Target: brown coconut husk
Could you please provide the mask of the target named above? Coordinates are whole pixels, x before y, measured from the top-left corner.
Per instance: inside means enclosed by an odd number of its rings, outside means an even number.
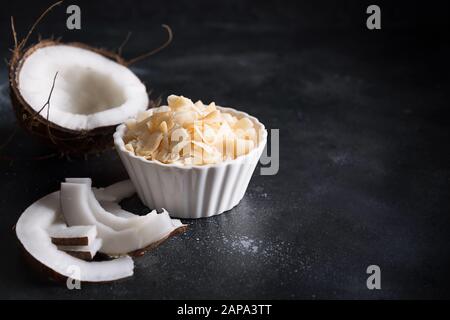
[[[40,40],[36,43],[26,48],[27,41],[37,25],[50,10],[62,3],[60,0],[45,10],[32,26],[25,38],[19,41],[15,29],[14,20],[11,16],[11,25],[14,42],[14,47],[11,58],[9,62],[9,76],[10,94],[13,108],[20,126],[43,142],[57,148],[62,153],[68,155],[78,155],[101,151],[112,146],[113,142],[112,136],[117,125],[100,127],[90,130],[85,130],[77,131],[62,127],[48,120],[48,115],[41,112],[47,105],[47,114],[51,108],[51,95],[57,76],[56,74],[50,91],[48,100],[37,113],[24,99],[19,90],[19,74],[25,60],[38,49],[49,46],[61,44],[60,40],[50,39]],[[101,48],[97,48],[78,42],[64,43],[64,44],[92,51],[127,67],[148,57],[160,51],[169,45],[173,37],[172,32],[169,26],[163,25],[168,33],[168,39],[163,45],[149,52],[128,60],[121,56],[122,48],[129,38],[130,33],[117,52]],[[150,100],[150,104],[148,108],[156,107],[159,103],[159,99],[155,100]]]

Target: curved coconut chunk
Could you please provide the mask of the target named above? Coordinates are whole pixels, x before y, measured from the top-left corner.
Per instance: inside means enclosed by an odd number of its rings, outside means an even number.
[[[180,227],[184,227],[185,225],[181,223],[181,221],[177,219],[171,219],[167,211],[163,208],[161,213],[158,213],[154,210],[146,215],[152,218],[147,222],[148,226],[142,225],[143,229],[149,231],[143,236],[144,247],[152,243],[160,240],[166,237],[176,229]],[[151,233],[149,227],[149,226],[151,226]]]
[[[92,188],[95,196],[98,201],[115,202],[119,202],[126,198],[131,197],[136,191],[135,187],[130,180],[124,180],[104,188]]]
[[[136,191],[136,190],[131,180],[127,179],[113,184],[105,188],[92,188],[95,197],[98,201],[101,207],[106,211],[118,217],[123,218],[130,218],[143,217],[125,210],[116,202],[118,202],[133,195]],[[86,184],[91,187],[92,186],[92,182],[91,178],[66,178],[64,181],[74,183]]]
[[[78,245],[67,245],[57,246],[59,250],[65,251],[66,252],[71,255],[84,260],[92,260],[97,252],[99,251],[102,245],[102,239],[96,239],[89,245],[82,246]]]
[[[91,187],[96,199],[100,201],[115,201],[115,197],[106,193],[104,188],[96,188],[92,187],[92,179],[90,178],[65,178],[65,182],[74,183],[86,184],[90,187]]]
[[[102,247],[100,251],[109,255],[120,255],[144,248],[167,237],[178,228],[183,227],[182,224],[173,221],[165,210],[161,214],[157,214],[155,210],[146,215],[144,221],[129,228],[118,231],[103,223],[97,220],[89,204],[89,200],[86,190],[90,190],[87,185],[70,183],[61,183],[61,206],[64,217],[68,225],[87,225],[96,224],[98,235],[103,241]],[[127,221],[132,219],[123,219]],[[107,213],[114,217],[111,213]]]
[[[86,184],[90,186],[88,187],[92,187],[92,179],[90,178],[65,178],[65,182],[74,183]]]
[[[125,253],[123,244],[123,240],[133,243],[139,243],[138,238],[134,235],[126,233],[126,235],[120,235],[112,228],[98,221],[94,215],[89,205],[85,190],[84,184],[63,183],[61,185],[61,206],[64,218],[66,222],[69,226],[84,225],[89,225],[93,224],[97,226],[98,237],[102,239],[103,243],[101,251],[105,253],[111,253],[110,248],[114,254]]]
[[[113,281],[133,275],[134,264],[132,259],[128,256],[109,261],[89,262],[76,258],[62,251],[58,250],[57,246],[52,243],[47,230],[56,223],[61,223],[58,218],[60,207],[60,192],[55,192],[44,197],[33,204],[24,211],[20,217],[16,225],[16,233],[19,240],[26,251],[37,261],[58,274],[66,277],[70,277],[81,281],[94,282],[98,282]]]
[[[171,219],[172,223],[172,225],[175,229],[176,228],[182,227],[187,226],[183,224],[180,220],[176,219]],[[163,210],[165,210],[164,208]]]
[[[85,189],[88,194],[88,199],[90,206],[94,213],[98,221],[103,223],[109,226],[118,231],[134,227],[145,222],[148,219],[146,215],[142,216],[136,215],[131,216],[126,218],[124,217],[114,215],[104,209],[95,197],[91,189],[87,188]]]
[[[92,190],[96,199],[100,202],[112,202],[116,201],[114,196],[110,195],[105,192],[105,188],[97,188],[93,187]]]
[[[99,201],[102,207],[107,211],[116,216],[124,218],[132,218],[138,216],[135,214],[130,212],[123,209],[117,202],[107,201]]]
[[[131,218],[125,218],[116,216],[105,210],[97,200],[89,185],[77,183],[61,183],[61,195],[62,201],[75,193],[78,197],[73,205],[77,206],[86,203],[88,208],[84,210],[89,210],[89,214],[93,216],[95,220],[118,231],[133,227],[142,223],[147,219],[147,216],[140,216],[136,215]],[[77,217],[70,217],[67,215],[65,210],[62,210],[68,224],[73,225],[82,225],[85,223],[69,222],[69,219],[73,221]],[[74,190],[78,188],[78,191]],[[84,213],[88,214],[87,211]]]
[[[84,188],[75,188],[79,186],[85,187],[81,184],[69,183],[61,183],[60,196],[62,212],[64,219],[68,226],[91,225],[96,225],[98,234],[100,233],[98,222],[92,212],[86,199],[85,190]]]
[[[123,218],[134,218],[140,216],[125,210],[117,203],[128,197],[132,196],[136,191],[135,187],[131,180],[124,180],[113,184],[105,188],[92,188],[95,197],[103,208],[110,213],[116,216]],[[89,178],[66,178],[65,180],[66,182],[86,184],[92,187],[92,180]]]
[[[118,124],[146,109],[149,102],[145,86],[130,69],[93,51],[71,45],[55,44],[36,49],[25,60],[19,72],[18,79],[18,88],[25,101],[35,110],[39,111],[47,100],[54,76],[58,72],[51,98],[51,106],[49,112],[49,121],[67,129],[76,130],[89,130],[100,127]],[[48,107],[45,107],[40,113],[46,115]]]
[[[92,187],[92,179],[90,178],[65,178],[65,182],[71,183],[75,183],[86,184],[90,187],[91,187],[96,199],[100,201],[115,201],[115,197],[106,193],[104,188],[96,188]]]
[[[111,185],[105,188],[104,189],[105,193],[113,197],[115,202],[119,202],[126,198],[131,197],[136,191],[136,189],[134,185],[131,180],[124,180],[119,182],[118,182]]]
[[[69,227],[64,223],[60,223],[51,226],[48,230],[49,235],[53,243],[57,245],[88,245],[92,244],[95,239],[97,235],[97,230],[95,225],[87,226],[75,226]]]
[[[94,196],[100,201],[112,201],[119,202],[126,198],[132,196],[136,191],[135,187],[130,179],[126,180],[120,181],[109,186],[105,188],[93,188]],[[87,184],[92,188],[92,182],[91,178],[66,178],[65,181],[67,182],[74,183]]]

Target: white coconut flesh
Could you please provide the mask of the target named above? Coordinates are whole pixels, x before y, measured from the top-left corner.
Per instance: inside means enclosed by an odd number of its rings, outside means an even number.
[[[29,55],[23,63],[18,76],[18,88],[23,98],[33,110],[39,111],[47,101],[55,74],[58,73],[50,102],[49,121],[64,128],[78,131],[119,124],[147,108],[149,101],[145,86],[130,69],[101,55],[90,50],[68,45],[58,44],[39,48]],[[41,115],[47,116],[47,106],[41,111]]]
[[[162,213],[158,213],[154,210],[143,217],[134,215],[130,218],[120,217],[108,212],[99,206],[90,207],[91,199],[88,195],[91,191],[89,184],[83,183],[61,183],[61,205],[63,214],[66,222],[69,226],[74,225],[96,225],[99,238],[103,239],[103,243],[100,252],[114,256],[128,253],[137,250],[142,249],[167,237],[178,228],[183,226],[182,222],[175,219],[171,219],[169,215],[164,209]],[[118,218],[121,220],[120,224],[126,225],[122,221],[131,221],[128,228],[122,229],[119,228]],[[102,222],[98,221],[98,217],[102,217]],[[104,211],[97,211],[99,207]]]
[[[114,203],[115,207],[119,206],[117,202],[119,202],[126,198],[132,196],[136,191],[136,190],[131,180],[126,180],[120,181],[109,186],[104,188],[92,188],[92,178],[66,178],[64,182],[75,183],[86,184],[91,187],[95,197],[100,203]],[[133,213],[127,212],[129,213],[128,217],[135,216]]]
[[[84,225],[86,221],[84,215],[92,215],[95,221],[103,224],[117,231],[135,227],[145,222],[148,218],[146,215],[144,216],[135,215],[129,218],[118,217],[105,210],[100,204],[96,198],[89,184],[83,183],[73,183],[67,182],[65,183],[61,183],[61,197],[63,208],[63,213],[67,224],[73,226],[80,225]],[[80,197],[75,201],[87,205],[82,214],[78,213],[74,210],[70,209],[65,210],[64,201],[74,202],[71,198],[72,194],[76,194]]]
[[[132,213],[123,209],[117,202],[109,201],[99,201],[100,204],[105,210],[118,217],[127,218],[132,218],[136,215]]]
[[[136,190],[131,180],[124,180],[113,184],[104,188],[92,188],[92,190],[94,197],[99,203],[101,207],[109,213],[113,214],[114,216],[121,217],[126,219],[139,217],[140,216],[130,212],[123,209],[118,203],[124,199],[129,197],[136,193]],[[65,181],[71,183],[77,183],[86,184],[90,187],[92,187],[92,180],[89,178],[66,178]]]
[[[131,180],[124,180],[113,184],[105,188],[92,188],[93,191],[96,198],[104,209],[109,212],[116,216],[126,218],[131,218],[137,215],[125,210],[120,206],[118,202],[133,195],[136,191],[136,190]],[[72,182],[70,181],[66,179],[67,182]]]
[[[19,240],[26,251],[37,261],[62,276],[88,282],[102,282],[113,281],[133,275],[134,264],[132,259],[128,255],[114,260],[89,262],[76,258],[63,251],[58,250],[57,246],[52,243],[48,231],[51,227],[61,223],[60,216],[60,193],[57,191],[44,197],[39,200],[26,209],[20,217],[16,225],[16,233]]]
[[[93,188],[92,189],[97,200],[101,202],[103,201],[110,202],[119,202],[126,198],[132,196],[136,191],[136,190],[131,180],[124,180],[113,184],[104,188]],[[87,184],[92,187],[92,180],[89,178],[66,178],[65,181],[72,183],[82,183]]]
[[[114,200],[112,201],[120,202],[120,201],[133,195],[136,191],[136,190],[131,180],[125,180],[118,182],[104,188],[104,192],[108,195],[112,197]]]
[[[102,207],[107,211],[117,216],[125,218],[132,218],[138,216],[131,212],[125,210],[117,203],[124,199],[130,197],[136,193],[135,187],[131,180],[124,180],[113,184],[104,188],[92,188],[93,191],[96,198],[99,202]],[[88,185],[92,185],[92,181],[88,178],[75,178],[81,183],[87,183]],[[170,219],[174,227],[179,227],[183,226],[180,220],[176,219]],[[66,180],[68,182],[72,182],[67,179]],[[156,212],[154,209],[152,212]]]

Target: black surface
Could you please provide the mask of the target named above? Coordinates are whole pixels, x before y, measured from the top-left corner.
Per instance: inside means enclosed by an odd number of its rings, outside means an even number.
[[[383,29],[372,32],[365,28],[365,2],[259,3],[203,1],[195,4],[189,1],[139,2],[98,1],[94,3],[82,2],[82,31],[65,31],[65,6],[52,12],[37,30],[44,36],[63,35],[63,40],[81,40],[93,45],[117,48],[130,30],[133,35],[124,52],[128,58],[155,46],[164,39],[160,23],[172,25],[175,36],[173,44],[165,51],[132,68],[157,95],[179,94],[241,109],[257,117],[269,128],[280,128],[281,151],[280,170],[276,176],[260,176],[257,170],[241,203],[234,209],[217,217],[187,222],[190,228],[184,235],[173,238],[137,261],[134,278],[111,284],[84,286],[78,291],[38,280],[21,259],[12,227],[23,210],[34,201],[58,188],[59,182],[66,176],[91,176],[97,185],[103,186],[128,177],[114,150],[84,159],[53,158],[46,160],[32,159],[52,152],[21,131],[1,150],[0,247],[3,256],[0,266],[0,298],[307,298],[449,298],[449,152],[449,67],[448,5],[443,2],[412,3],[404,1],[381,5]],[[49,3],[16,1],[2,5],[0,26],[3,57],[8,58],[12,42],[9,32],[9,15],[15,15],[19,33],[23,35],[36,16]],[[6,68],[4,64],[0,71],[0,136],[5,139],[16,125],[9,101]],[[382,273],[382,290],[369,291],[366,287],[366,267],[372,264],[380,265]]]

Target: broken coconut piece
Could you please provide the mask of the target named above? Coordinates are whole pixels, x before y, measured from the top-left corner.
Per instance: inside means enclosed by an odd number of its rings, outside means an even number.
[[[102,243],[102,239],[96,239],[89,245],[66,245],[58,246],[58,249],[64,251],[73,256],[83,260],[91,260],[93,259],[95,255],[101,247]]]
[[[92,188],[95,197],[103,208],[107,211],[111,213],[116,216],[124,218],[131,218],[139,216],[135,214],[125,210],[117,203],[124,199],[132,196],[136,191],[136,190],[131,180],[124,180],[113,184],[105,188]],[[65,181],[71,183],[83,183],[92,186],[92,182],[91,178],[66,178]]]
[[[106,224],[104,222],[117,221],[116,217],[126,221],[136,218],[122,218],[114,215],[104,210],[101,214],[95,214],[90,205],[91,199],[87,196],[91,190],[88,184],[72,183],[61,183],[61,205],[63,214],[66,222],[69,226],[76,225],[96,225],[99,238],[103,239],[103,243],[100,252],[113,256],[121,255],[151,247],[155,244],[159,243],[167,238],[171,235],[181,231],[186,227],[178,220],[171,219],[166,210],[159,214],[154,210],[145,216],[136,216],[143,219],[138,223],[130,223],[130,227],[121,230],[117,230]],[[102,215],[103,223],[97,219],[97,218]]]
[[[48,231],[53,226],[63,223],[60,219],[60,192],[54,192],[42,198],[34,203],[23,212],[16,225],[16,234],[28,258],[42,271],[46,271],[53,279],[62,280],[69,277],[78,280],[88,282],[104,282],[113,281],[133,275],[134,264],[132,259],[128,255],[114,260],[89,262],[76,258],[62,251],[58,250],[57,246],[52,243]]]
[[[125,210],[117,203],[124,199],[132,196],[136,191],[136,190],[131,180],[125,180],[113,184],[105,188],[92,188],[93,191],[96,198],[104,209],[109,212],[116,216],[124,218],[131,218],[137,215],[133,213]]]
[[[136,191],[135,187],[133,184],[131,180],[125,180],[118,182],[111,185],[103,189],[105,194],[109,196],[113,199],[112,201],[120,202],[120,201],[124,199],[132,196]]]
[[[71,183],[75,183],[86,184],[91,188],[94,194],[96,199],[99,201],[117,201],[114,195],[109,194],[107,190],[104,189],[106,188],[92,188],[92,179],[90,178],[65,178],[65,182]]]
[[[104,188],[92,188],[96,199],[99,201],[119,202],[126,198],[131,197],[136,191],[136,190],[131,180],[125,180],[118,182]],[[90,178],[66,178],[66,182],[79,183],[85,183],[92,187],[92,182]]]
[[[82,214],[76,213],[74,216],[66,214],[66,211],[62,210],[68,224],[69,225],[86,225],[85,220],[81,219],[84,214],[91,214],[95,219],[97,221],[117,231],[123,230],[137,226],[143,223],[148,219],[147,216],[142,216],[136,215],[129,218],[124,218],[116,216],[106,211],[97,200],[89,184],[85,183],[72,183],[66,182],[61,184],[61,198],[64,199],[70,196],[70,190],[78,189],[77,193],[79,197],[77,200],[78,203],[87,203],[87,206],[90,213],[86,212]]]
[[[104,188],[92,188],[95,197],[103,208],[107,211],[111,213],[116,216],[124,218],[131,218],[139,216],[131,212],[125,210],[117,203],[124,199],[132,196],[136,191],[136,190],[131,180],[123,180]],[[73,182],[86,183],[92,185],[91,178],[65,178],[66,182]]]
[[[68,246],[88,246],[93,243],[97,234],[96,225],[84,226],[77,226],[67,227],[66,223],[61,223],[51,226],[48,231],[48,232],[52,242],[57,245]]]
[[[102,207],[107,211],[116,216],[124,218],[132,218],[136,216],[136,214],[130,212],[123,209],[117,202],[107,201],[99,201]]]

